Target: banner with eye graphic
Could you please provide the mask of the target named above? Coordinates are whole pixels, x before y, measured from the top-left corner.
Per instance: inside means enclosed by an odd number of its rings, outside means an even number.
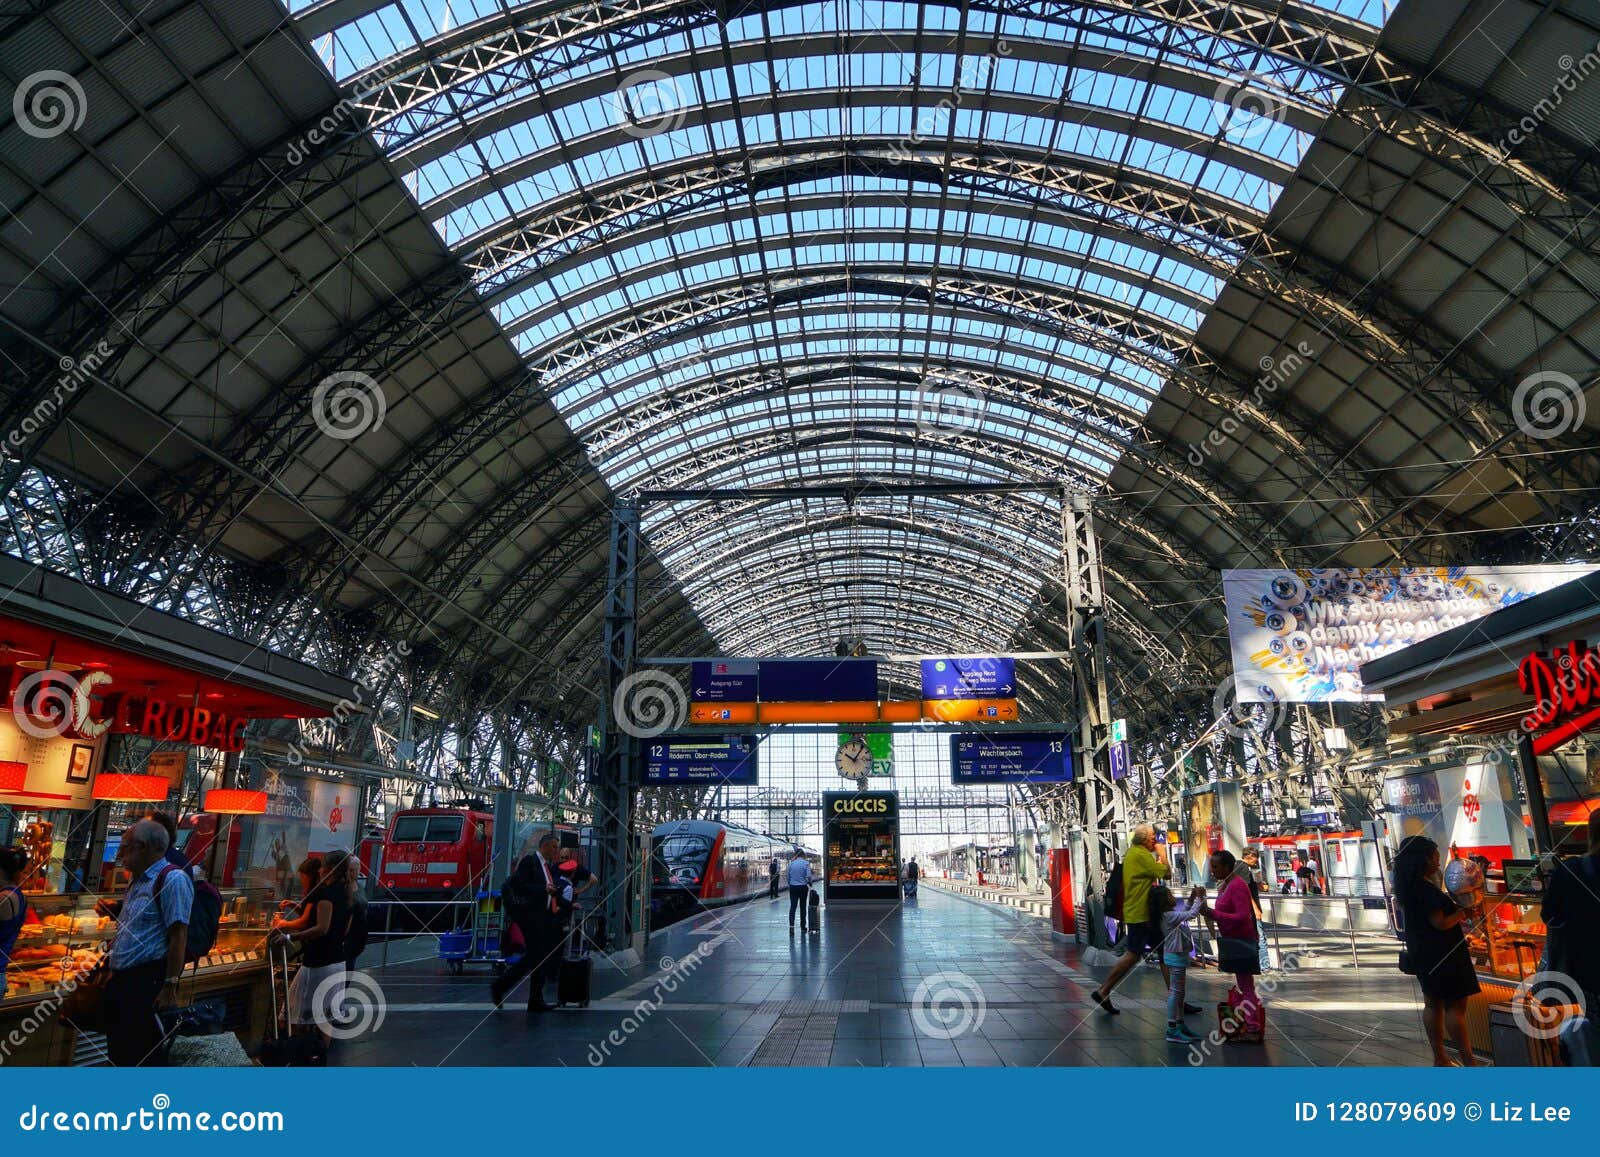
[[[1382,699],[1382,695],[1365,693],[1359,677],[1360,665],[1599,569],[1590,563],[1484,567],[1238,569],[1221,572],[1234,670],[1236,700],[1244,703],[1361,701]]]

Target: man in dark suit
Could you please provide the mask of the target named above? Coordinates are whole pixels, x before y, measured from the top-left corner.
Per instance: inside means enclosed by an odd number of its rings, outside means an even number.
[[[508,906],[508,916],[522,930],[525,946],[524,955],[491,983],[491,996],[497,1007],[521,979],[531,973],[528,1012],[543,1012],[551,1007],[544,997],[545,984],[555,976],[561,957],[565,912],[571,906],[571,884],[559,875],[556,862],[559,850],[559,838],[554,831],[545,831],[539,838],[536,850],[522,859],[513,874],[515,902]]]

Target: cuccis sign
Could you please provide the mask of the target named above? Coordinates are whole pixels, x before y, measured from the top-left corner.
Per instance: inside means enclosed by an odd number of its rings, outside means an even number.
[[[1519,665],[1519,688],[1534,699],[1534,709],[1521,721],[1524,732],[1538,733],[1533,740],[1535,754],[1545,754],[1600,720],[1600,652],[1591,651],[1584,642],[1571,642],[1545,656],[1535,652],[1526,656]]]

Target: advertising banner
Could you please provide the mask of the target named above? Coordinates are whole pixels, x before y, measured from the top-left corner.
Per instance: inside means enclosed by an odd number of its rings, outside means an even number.
[[[1392,776],[1383,785],[1390,837],[1395,847],[1408,835],[1423,835],[1435,841],[1445,859],[1483,855],[1496,865],[1508,858],[1521,858],[1527,854],[1528,840],[1515,795],[1504,763],[1486,761]]]
[[[1222,585],[1232,651],[1237,701],[1247,703],[1382,700],[1382,695],[1365,693],[1358,674],[1360,665],[1600,569],[1587,563],[1493,567],[1265,569],[1223,570]]]

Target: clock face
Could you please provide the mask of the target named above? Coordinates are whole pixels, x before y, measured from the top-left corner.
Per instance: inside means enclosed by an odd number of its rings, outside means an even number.
[[[849,777],[859,777],[869,773],[872,761],[871,751],[865,741],[859,738],[853,738],[841,746],[836,753],[836,767],[840,774]]]

